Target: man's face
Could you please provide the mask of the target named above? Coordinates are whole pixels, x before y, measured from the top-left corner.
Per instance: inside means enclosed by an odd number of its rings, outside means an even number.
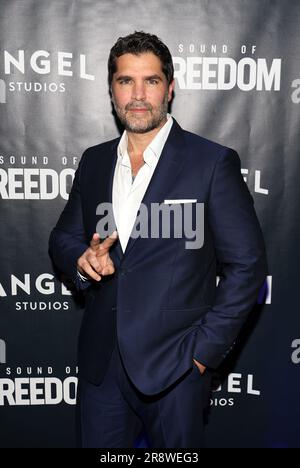
[[[161,126],[165,122],[168,109],[168,103],[172,97],[172,92],[174,88],[174,79],[169,86],[166,77],[162,71],[160,59],[151,52],[138,55],[127,53],[121,56],[116,59],[117,69],[113,76],[111,88],[112,94],[112,100],[116,112],[125,129],[134,133],[145,133]]]

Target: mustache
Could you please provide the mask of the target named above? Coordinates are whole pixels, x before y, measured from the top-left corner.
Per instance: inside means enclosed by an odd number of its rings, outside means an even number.
[[[152,108],[151,106],[147,104],[145,104],[138,106],[134,105],[134,106],[132,105],[126,106],[126,110],[144,109],[146,108],[147,110],[151,110]]]

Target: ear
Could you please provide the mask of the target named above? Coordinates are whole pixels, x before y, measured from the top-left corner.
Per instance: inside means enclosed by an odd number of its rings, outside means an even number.
[[[175,80],[173,79],[169,85],[168,88],[168,102],[170,102],[173,96],[173,92],[175,87]]]

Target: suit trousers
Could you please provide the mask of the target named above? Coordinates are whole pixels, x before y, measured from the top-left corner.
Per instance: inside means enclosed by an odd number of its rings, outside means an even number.
[[[134,386],[127,373],[120,354],[117,338],[104,379],[98,387],[82,378],[79,379],[77,399],[78,445],[83,448],[133,448],[135,440],[143,430],[146,434],[146,438],[150,448],[204,448],[204,416],[209,406],[209,401],[212,371],[208,369],[202,375],[193,360],[190,369],[174,383],[160,393],[153,395],[146,395],[142,393]]]

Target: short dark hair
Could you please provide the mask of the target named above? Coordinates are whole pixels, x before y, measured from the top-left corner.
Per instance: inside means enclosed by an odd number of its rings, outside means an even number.
[[[171,54],[168,48],[156,35],[143,32],[144,31],[135,31],[135,32],[124,37],[119,37],[117,41],[111,49],[108,60],[108,83],[110,88],[111,86],[113,75],[117,70],[116,59],[117,58],[127,53],[138,55],[142,53],[151,52],[160,59],[163,72],[169,85],[173,79],[174,71],[173,63]]]

